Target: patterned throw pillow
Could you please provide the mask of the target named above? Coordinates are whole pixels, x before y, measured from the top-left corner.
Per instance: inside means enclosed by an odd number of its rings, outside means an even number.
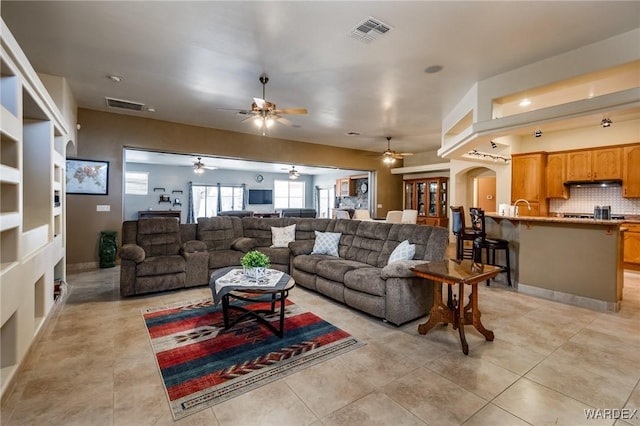
[[[288,247],[289,242],[295,241],[295,231],[296,225],[294,224],[289,226],[283,227],[271,227],[272,237],[272,247]]]
[[[321,232],[315,231],[315,236],[316,236],[313,250],[311,254],[324,254],[339,257],[338,245],[341,237],[341,233]]]
[[[410,244],[408,240],[404,240],[395,248],[389,257],[388,264],[398,261],[405,260],[412,260],[415,254],[415,244]]]

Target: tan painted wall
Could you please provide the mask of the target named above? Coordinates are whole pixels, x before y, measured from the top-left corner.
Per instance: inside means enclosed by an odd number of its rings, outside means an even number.
[[[383,207],[374,210],[375,217],[385,217],[387,210],[402,209],[402,176],[392,175],[379,159],[368,152],[238,133],[84,109],[78,109],[78,121],[82,126],[78,134],[78,158],[110,161],[108,196],[67,195],[67,261],[69,265],[97,262],[99,232],[105,230],[117,230],[120,234],[122,219],[122,193],[123,147],[131,147],[181,153],[213,155],[217,156],[306,165],[331,166],[350,169],[377,171],[377,185],[374,203]],[[110,212],[96,212],[96,205],[110,205]]]

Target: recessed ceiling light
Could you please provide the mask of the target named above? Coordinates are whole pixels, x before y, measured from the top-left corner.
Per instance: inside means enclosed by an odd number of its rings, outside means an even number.
[[[531,105],[531,101],[528,99],[523,99],[519,104],[519,106],[524,107]]]
[[[119,83],[124,79],[120,76],[114,75],[108,75],[107,78],[114,82]]]
[[[426,68],[425,68],[424,72],[429,74],[433,74],[439,72],[443,69],[443,67],[439,65],[433,65]]]

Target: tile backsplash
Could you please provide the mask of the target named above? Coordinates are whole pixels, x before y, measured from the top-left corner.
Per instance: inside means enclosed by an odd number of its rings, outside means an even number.
[[[593,213],[595,206],[611,205],[611,214],[622,215],[640,215],[640,198],[622,198],[622,189],[619,185],[612,187],[570,187],[570,198],[566,200],[560,199],[550,199],[549,211],[553,213]]]

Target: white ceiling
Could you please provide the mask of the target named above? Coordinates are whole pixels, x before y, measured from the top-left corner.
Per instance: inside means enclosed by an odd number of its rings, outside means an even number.
[[[637,28],[640,22],[640,2],[588,1],[485,2],[429,1],[343,1],[285,2],[275,1],[150,2],[2,1],[2,16],[37,71],[66,77],[80,107],[106,111],[105,96],[142,103],[157,110],[130,114],[246,133],[257,133],[254,126],[232,112],[221,108],[249,109],[253,98],[263,96],[258,77],[265,72],[271,77],[266,89],[266,99],[281,108],[307,107],[309,114],[288,116],[294,126],[275,124],[268,136],[382,152],[386,147],[385,135],[393,136],[392,148],[404,152],[427,152],[440,147],[441,120],[476,81]],[[368,44],[348,36],[349,31],[370,15],[393,27],[387,34]],[[434,64],[444,67],[440,73],[428,74],[423,71]],[[122,76],[122,83],[113,83],[107,75]],[[351,131],[359,132],[362,136],[346,136]]]

